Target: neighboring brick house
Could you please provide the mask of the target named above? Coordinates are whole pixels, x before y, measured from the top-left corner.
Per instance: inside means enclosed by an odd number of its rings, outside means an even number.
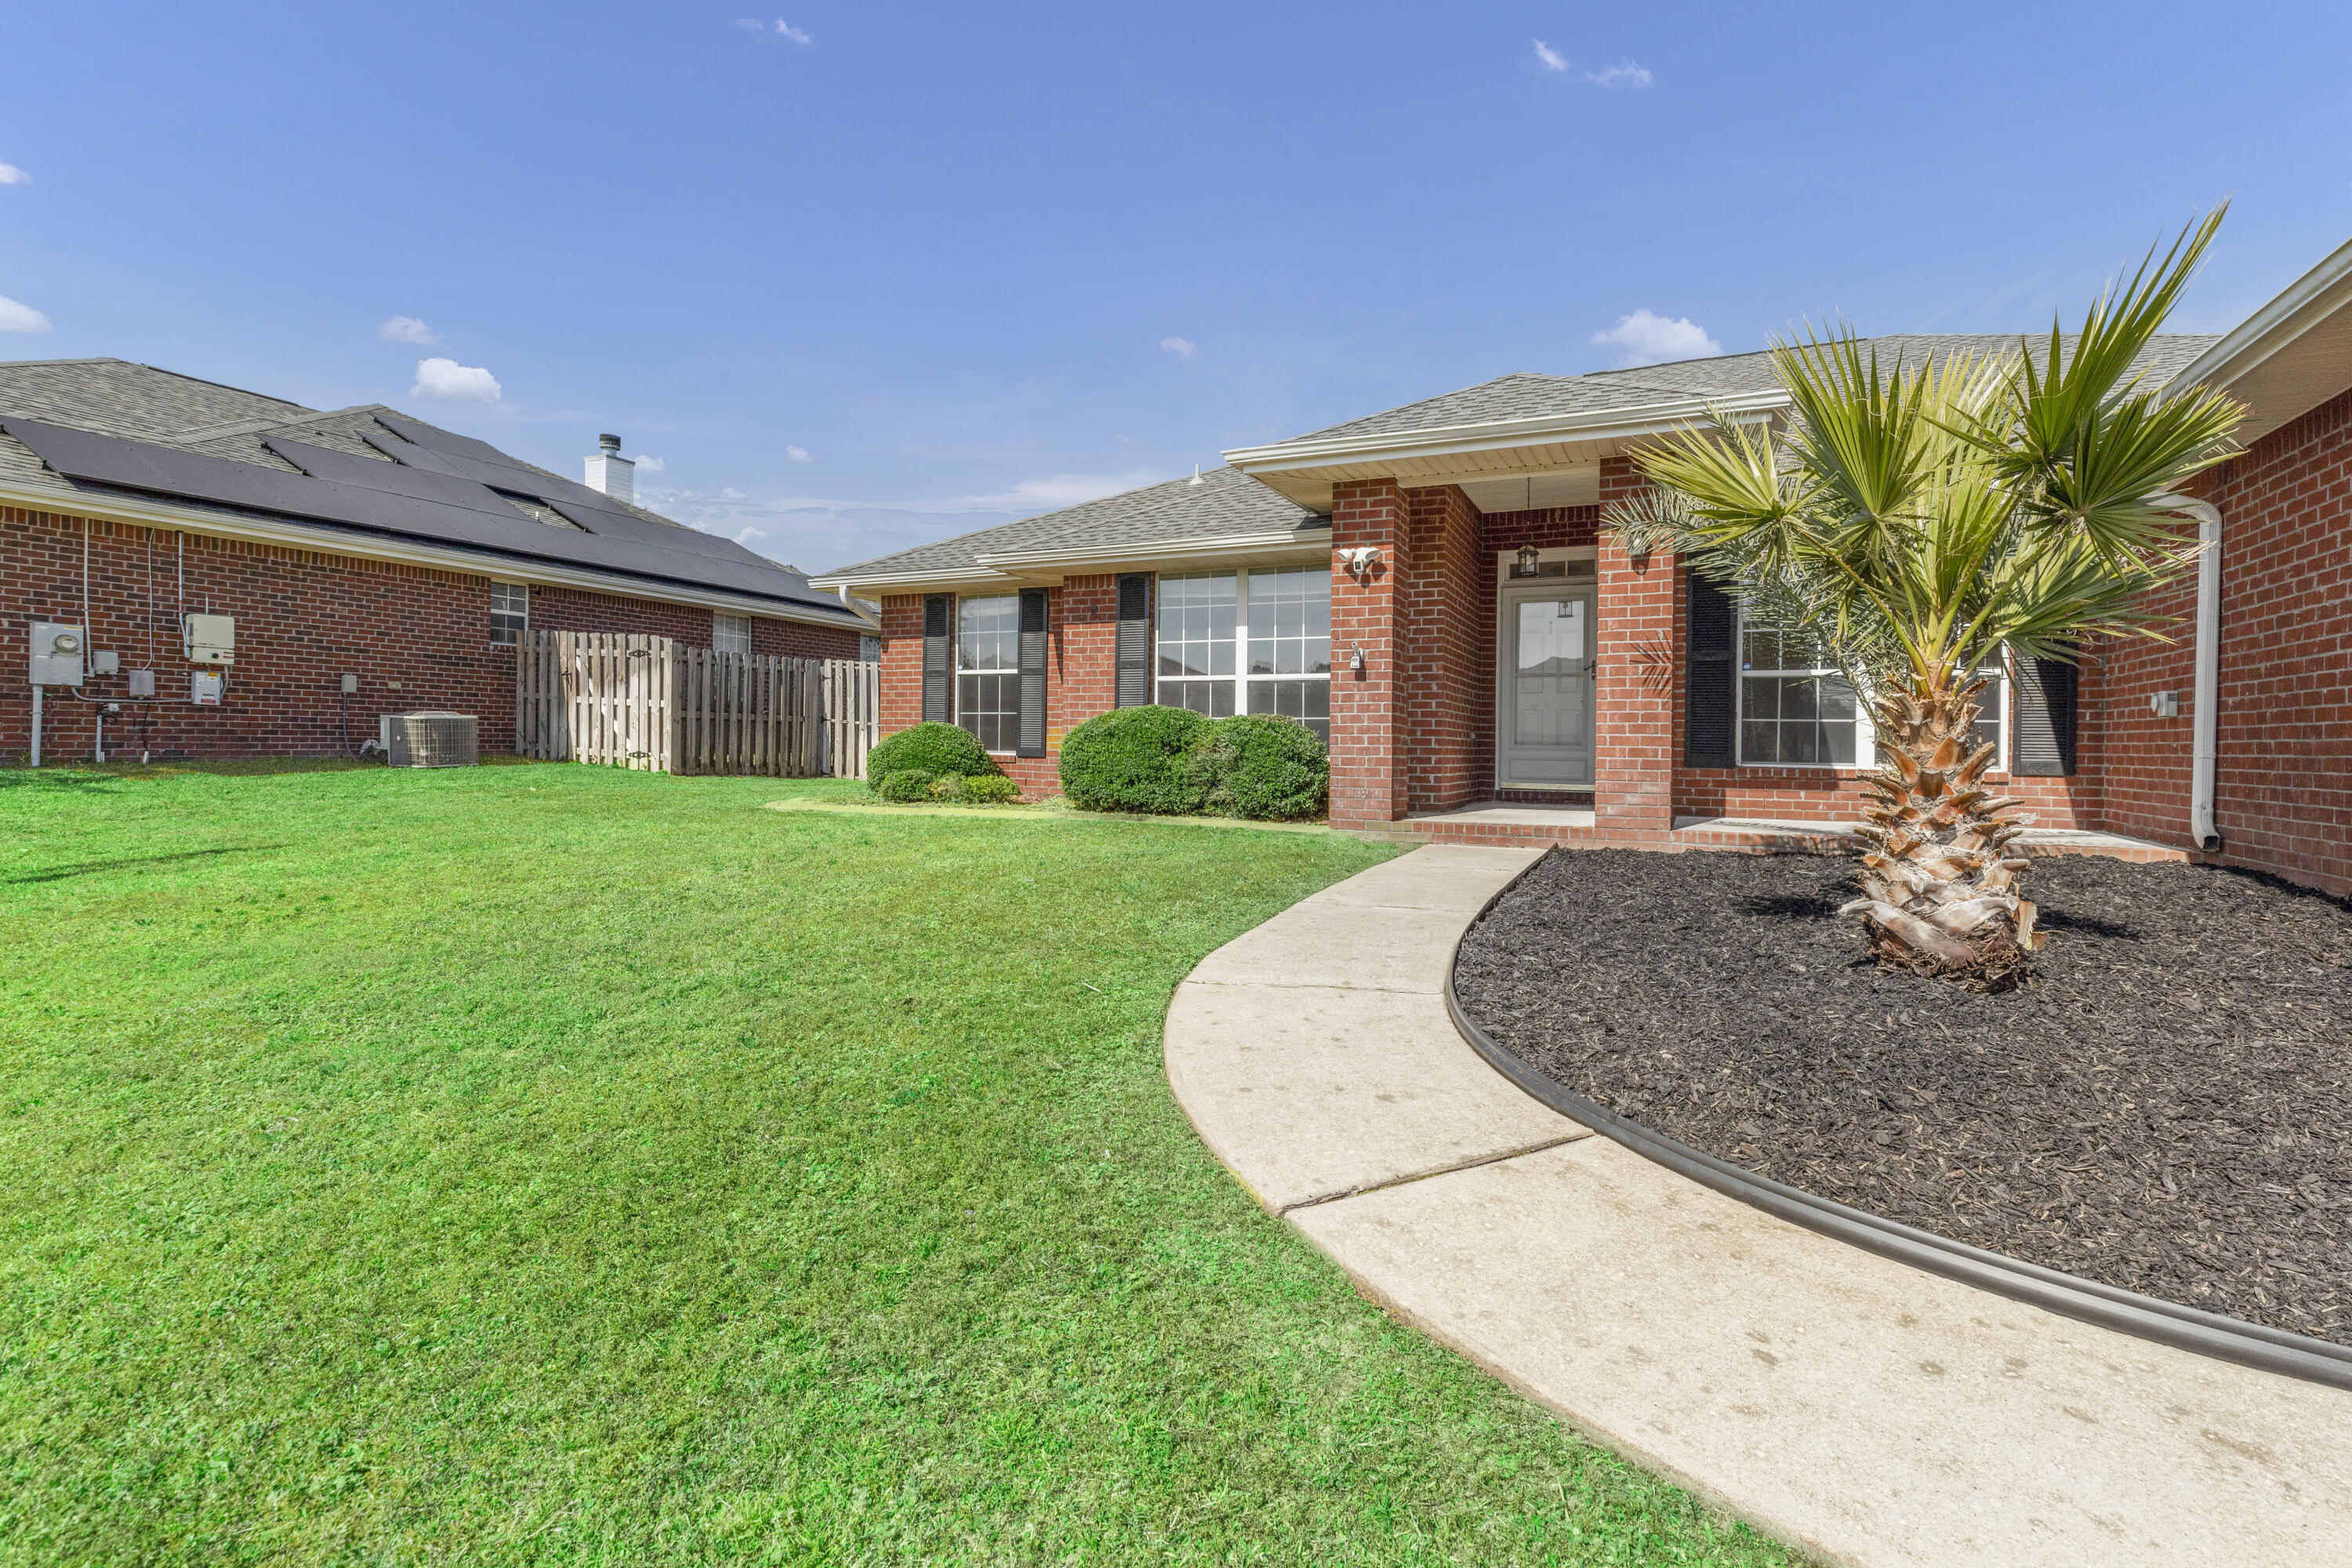
[[[1033,796],[1053,788],[1059,736],[1111,706],[1156,700],[1202,710],[1297,712],[1330,742],[1334,825],[1394,831],[1494,802],[1558,808],[1541,830],[1565,839],[1671,847],[1694,820],[1851,821],[1874,747],[1867,715],[1799,639],[1740,622],[1738,606],[1668,556],[1630,556],[1597,528],[1601,506],[1640,482],[1628,455],[1645,438],[1716,411],[1762,421],[1787,409],[1766,355],[1746,354],[1572,377],[1518,374],[1272,445],[1226,453],[1231,467],[820,574],[814,584],[883,600],[883,730],[940,718],[973,728]],[[2215,552],[2211,794],[2198,791],[2196,586],[2171,595],[2182,621],[2172,644],[2095,644],[2073,665],[2030,661],[1999,669],[1981,731],[2001,746],[1999,783],[2031,803],[2041,826],[2118,832],[2338,891],[2352,889],[2352,245],[2227,337],[2169,335],[2152,344],[2139,370],[2154,383],[2217,384],[2248,403],[2247,449],[2202,487],[2220,516]],[[1881,360],[2014,350],[2014,336],[1875,339]]]
[[[34,746],[29,635],[37,624],[78,628],[115,669],[43,688],[40,746],[48,760],[89,760],[103,731],[109,758],[340,754],[365,743],[383,711],[444,710],[477,714],[486,752],[513,747],[516,639],[526,627],[650,634],[760,654],[856,658],[872,621],[794,571],[634,505],[629,462],[607,437],[581,484],[531,467],[485,445],[374,405],[327,412],[119,360],[0,363],[0,758],[23,759]],[[233,663],[190,658],[185,616],[232,618]],[[193,677],[216,675],[217,700],[198,701]]]

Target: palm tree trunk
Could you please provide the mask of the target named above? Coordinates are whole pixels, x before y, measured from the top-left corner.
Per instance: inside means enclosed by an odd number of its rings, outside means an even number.
[[[1916,690],[1892,692],[1873,704],[1887,761],[1871,781],[1874,797],[1864,808],[1859,834],[1867,846],[1860,878],[1865,896],[1843,906],[1840,914],[1860,913],[1870,934],[1870,947],[1882,964],[1955,978],[1977,989],[2005,989],[2025,976],[2029,959],[2046,941],[2035,929],[2035,905],[2020,896],[2020,880],[2031,863],[2007,847],[2024,829],[2011,811],[2021,800],[1993,797],[1979,781],[1997,755],[1994,745],[1969,746],[1982,678],[1955,691],[1948,678],[1923,681]]]

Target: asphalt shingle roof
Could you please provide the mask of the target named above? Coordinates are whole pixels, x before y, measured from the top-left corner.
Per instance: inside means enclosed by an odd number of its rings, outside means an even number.
[[[975,568],[982,555],[1095,548],[1114,549],[1129,544],[1181,539],[1213,539],[1323,526],[1326,521],[1238,470],[1223,468],[1202,473],[1197,486],[1190,476],[904,551],[818,575],[826,579],[855,579],[922,572],[950,572]]]
[[[1520,419],[1637,407],[1697,396],[1729,396],[1770,390],[1778,384],[1769,353],[1759,352],[1567,377],[1521,373],[1295,437],[1300,441],[1390,435]],[[2013,334],[1891,334],[1865,340],[1885,366],[1899,355],[1906,364],[1940,361],[1956,353],[1998,353],[2016,351],[2021,339]],[[2211,335],[2168,334],[2154,339],[2138,362],[2140,373],[2161,384],[2219,339]],[[2042,351],[2047,344],[2047,335],[2027,339],[2030,352]]]
[[[85,478],[80,482],[47,466],[33,447],[42,425],[299,476],[306,471],[271,444],[319,448],[400,468],[385,450],[416,452],[395,437],[404,432],[455,449],[479,446],[377,404],[327,411],[130,362],[98,360],[0,363],[0,419],[31,420],[23,438],[0,431],[0,477],[67,498],[108,488]],[[757,595],[851,622],[856,618],[834,597],[809,587],[804,575],[722,539],[700,533],[656,512],[588,491],[580,483],[480,445],[478,450],[498,459],[499,475],[477,495],[496,496],[520,519],[548,526],[515,532],[496,526],[472,539],[417,514],[415,535],[443,543]],[[275,510],[331,532],[350,532],[349,520],[324,510],[316,518]],[[182,498],[191,507],[233,513],[238,506],[193,490]],[[607,515],[604,524],[567,517],[556,508],[581,513],[583,500]],[[373,531],[405,533],[395,506]]]
[[[1311,526],[1324,521],[1251,477],[1229,467],[1201,475],[1202,486],[1178,479],[910,549],[819,574],[823,579],[858,579],[918,573],[949,574],[979,568],[983,555],[1148,543]],[[1397,434],[1542,416],[1637,407],[1704,396],[1725,396],[1769,391],[1779,385],[1768,353],[1759,352],[1573,376],[1521,373],[1313,432],[1296,440]],[[2019,337],[2010,334],[1898,334],[1867,340],[1885,365],[1899,355],[1907,363],[1941,360],[1957,352],[2005,353],[2017,349]],[[2187,365],[2218,339],[2204,335],[2173,334],[2156,338],[2138,362],[2141,373],[2159,384]],[[2046,335],[2031,341],[2037,351],[2048,342]]]

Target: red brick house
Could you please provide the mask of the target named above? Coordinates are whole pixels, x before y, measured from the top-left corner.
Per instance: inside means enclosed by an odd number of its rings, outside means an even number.
[[[379,405],[325,412],[124,361],[0,363],[0,759],[22,760],[36,749],[34,676],[58,677],[30,641],[65,627],[84,643],[70,681],[41,686],[39,746],[50,759],[89,760],[103,735],[107,757],[338,755],[374,736],[380,712],[436,709],[476,714],[485,752],[513,748],[516,640],[525,627],[662,635],[695,646],[800,657],[857,658],[872,622],[793,570],[635,505],[630,464],[609,436],[578,483]],[[234,647],[216,650],[198,639],[222,634]]]
[[[1630,556],[1597,530],[1600,508],[1638,480],[1627,454],[1645,437],[1716,408],[1766,420],[1786,406],[1765,355],[1746,354],[1567,378],[1522,374],[1271,445],[1227,452],[1230,467],[819,574],[814,584],[882,600],[885,731],[939,718],[973,729],[1033,796],[1054,788],[1059,736],[1108,707],[1141,702],[1293,713],[1324,732],[1332,751],[1331,820],[1338,826],[1458,836],[1533,835],[1670,847],[1715,824],[1850,821],[1872,744],[1867,714],[1795,638],[1742,622],[1738,606],[1670,558]],[[2169,646],[2092,646],[2076,666],[2031,662],[2000,671],[1983,731],[2001,745],[2002,772],[2046,827],[2119,833],[2344,892],[2352,883],[2352,245],[2226,337],[2168,336],[2151,346],[2141,371],[2159,382],[2221,385],[2249,404],[2244,454],[2210,476],[2207,583],[2172,595],[2182,626]],[[2014,348],[2014,337],[1878,339],[1882,357]]]

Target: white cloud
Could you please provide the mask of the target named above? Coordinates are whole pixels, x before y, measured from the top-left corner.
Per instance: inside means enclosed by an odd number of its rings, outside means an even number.
[[[53,330],[52,322],[41,311],[4,296],[0,296],[0,332],[47,333]]]
[[[1613,87],[1621,83],[1638,89],[1646,89],[1652,85],[1653,78],[1651,71],[1628,58],[1599,72],[1585,72],[1585,80],[1605,87]]]
[[[1645,308],[1622,318],[1613,328],[1591,335],[1591,344],[1622,350],[1617,367],[1627,368],[1720,354],[1722,346],[1688,318],[1670,319],[1659,316]]]
[[[0,185],[24,184],[31,183],[31,176],[27,172],[17,166],[0,161]]]
[[[1199,350],[1195,343],[1181,336],[1172,336],[1160,341],[1159,347],[1164,352],[1182,359],[1189,360],[1197,358]]]
[[[502,388],[487,368],[463,366],[447,358],[436,356],[419,361],[410,396],[445,402],[496,404],[502,400]]]
[[[631,459],[635,465],[635,471],[638,474],[661,474],[667,469],[665,460],[660,457],[640,454]]]
[[[383,341],[404,342],[423,346],[436,346],[443,340],[420,319],[396,315],[383,322],[377,330],[377,336]]]
[[[808,464],[815,461],[814,456],[804,448],[796,445],[788,444],[783,450],[787,461],[795,464]]]
[[[808,32],[790,25],[783,19],[778,18],[774,25],[776,33],[790,41],[805,46],[814,46],[814,38]]]
[[[1540,38],[1533,40],[1535,54],[1540,68],[1545,70],[1554,72],[1565,72],[1569,67],[1569,61]]]
[[[1061,474],[1018,481],[1010,489],[992,494],[955,497],[941,504],[953,510],[1009,510],[1025,514],[1055,510],[1112,495],[1155,482],[1163,476],[1153,473],[1131,473],[1124,475]]]
[[[757,18],[746,17],[739,17],[732,20],[730,25],[735,27],[757,33],[766,32],[766,24]]]

